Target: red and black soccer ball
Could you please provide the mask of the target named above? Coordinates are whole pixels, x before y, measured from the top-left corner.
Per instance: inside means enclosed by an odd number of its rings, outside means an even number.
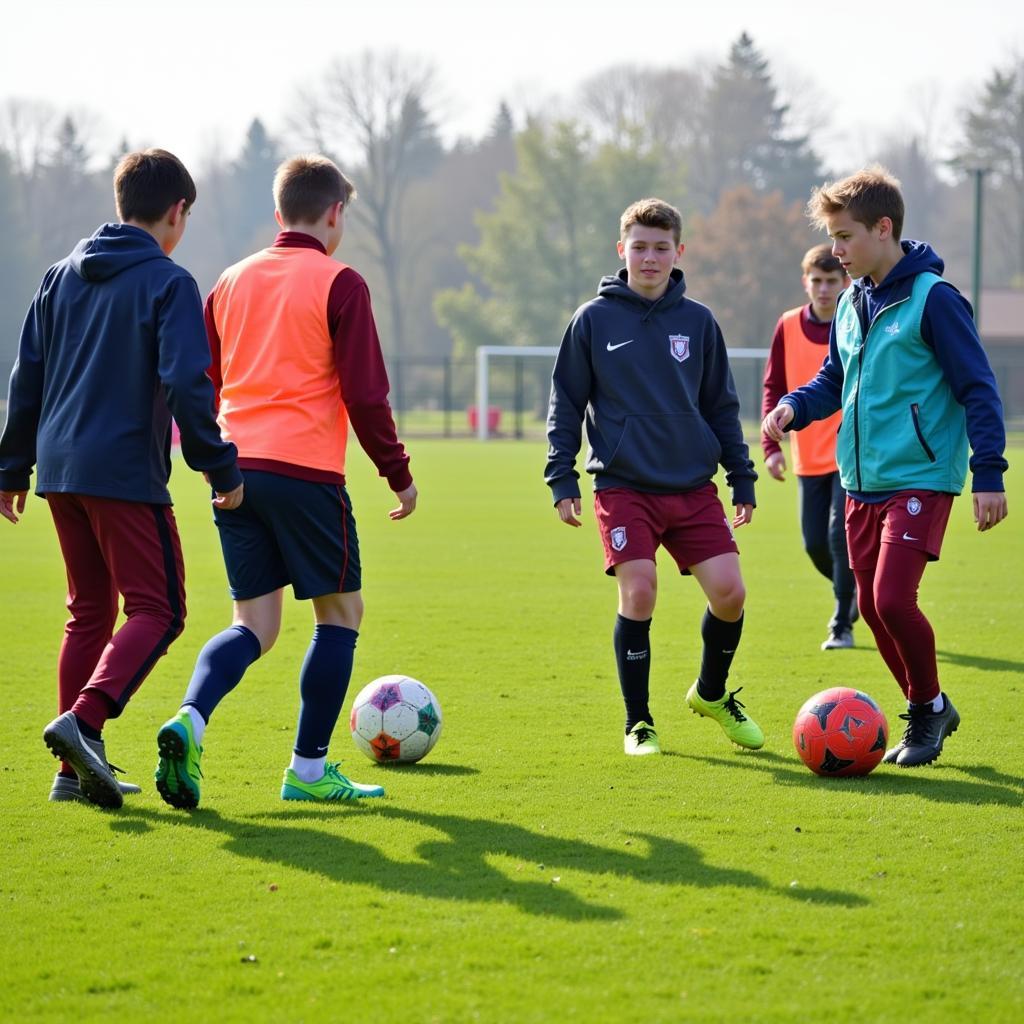
[[[849,687],[835,687],[816,694],[807,700],[797,714],[793,728],[793,743],[802,761],[814,774],[836,777],[866,775],[874,769],[884,755],[888,739],[888,723],[882,710],[872,698],[863,692]]]

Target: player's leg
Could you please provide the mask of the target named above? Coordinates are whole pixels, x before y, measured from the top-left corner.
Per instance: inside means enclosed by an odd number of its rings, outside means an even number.
[[[934,633],[918,604],[919,585],[928,562],[938,559],[952,503],[952,495],[929,492],[900,494],[889,500],[874,586],[875,611],[898,651],[906,669],[908,710],[902,717],[908,722],[903,738],[885,757],[905,768],[930,763],[941,754],[945,738],[957,730],[960,720],[957,711],[939,685]]]
[[[833,564],[833,591],[836,601],[836,609],[834,620],[839,626],[848,625],[851,629],[858,617],[856,582],[851,568],[846,536],[845,521],[846,492],[842,485],[839,472],[831,473],[832,499],[829,517],[829,534]]]
[[[613,632],[613,644],[618,676],[626,713],[624,748],[627,754],[640,755],[660,753],[660,747],[649,705],[650,645],[650,631],[657,594],[656,562],[648,559],[635,559],[613,565],[618,592],[618,611]]]
[[[833,576],[833,554],[829,536],[829,518],[832,499],[831,479],[830,475],[797,476],[800,526],[805,551],[816,569],[831,582]]]
[[[880,656],[905,696],[908,688],[906,668],[894,641],[875,609],[875,581],[884,525],[884,503],[866,503],[847,497],[845,514],[847,543],[852,569],[855,577],[858,601],[861,616],[872,632]]]
[[[276,505],[277,497],[265,474],[245,472],[246,496],[242,505],[233,510],[214,509],[214,518],[222,550],[233,606],[232,624],[209,639],[200,651],[178,712],[164,723],[157,734],[158,762],[155,774],[156,786],[165,802],[180,808],[193,808],[199,804],[202,774],[201,763],[205,730],[213,712],[242,679],[247,669],[273,646],[280,628],[284,587],[288,581],[287,571],[279,552],[272,527],[265,522],[264,508]]]
[[[658,497],[620,488],[597,491],[594,502],[595,513],[605,553],[605,573],[615,577],[618,591],[618,610],[613,631],[613,648],[625,712],[624,751],[630,755],[660,754],[660,745],[649,703],[649,682],[651,658],[650,631],[657,595],[657,579],[655,557],[659,535],[663,527]]]
[[[327,764],[327,753],[351,678],[356,644],[363,613],[358,535],[349,495],[343,486],[292,481],[281,485],[286,494],[289,514],[284,521],[275,521],[275,533],[296,597],[313,603],[314,631],[299,674],[300,708],[292,758],[284,774],[281,795],[286,800],[334,801],[384,795],[382,787],[359,785],[342,775],[337,764]]]
[[[84,509],[75,495],[55,493],[47,497],[66,568],[68,619],[66,623],[58,660],[58,714],[69,712],[92,674],[101,655],[112,635],[118,611],[118,595]],[[78,776],[69,763],[62,761],[50,794],[50,799],[56,801],[83,799]],[[91,727],[79,722],[92,737],[93,742],[99,742],[99,737]]]
[[[837,472],[814,478],[821,482],[821,508],[826,542],[829,548],[830,575],[835,603],[834,611],[828,623],[828,636],[821,646],[822,650],[846,649],[854,647],[853,632],[853,620],[856,609],[856,589],[852,571],[849,566],[845,527],[845,494]]]
[[[711,718],[717,722],[731,741],[749,749],[757,749],[764,745],[764,735],[759,726],[746,714],[736,696],[740,688],[727,694],[726,687],[729,671],[742,635],[745,595],[745,587],[740,569],[738,553],[727,551],[690,566],[690,570],[709,601],[702,621],[701,632],[703,644],[699,677],[687,694],[687,703],[695,713]]]
[[[183,562],[176,524],[170,507],[84,496],[80,500],[117,591],[122,595],[125,622],[106,645],[87,684],[83,688],[72,709],[73,717],[100,734],[107,720],[119,716],[138,687],[183,628],[186,611]],[[87,781],[79,773],[85,797],[106,806],[121,806],[121,790],[107,768]],[[73,731],[67,728],[57,741],[74,744]]]

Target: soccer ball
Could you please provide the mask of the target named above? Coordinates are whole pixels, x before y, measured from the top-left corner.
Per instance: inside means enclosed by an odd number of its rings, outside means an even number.
[[[806,701],[797,714],[793,729],[793,742],[798,754],[808,768],[815,774],[834,777],[864,775],[871,772],[884,755],[888,738],[888,723],[882,710],[868,694],[849,687],[835,687],[816,694]]]
[[[424,684],[410,677],[394,674],[381,677],[366,685],[355,698],[350,715],[350,731],[356,746],[370,759],[384,763],[394,762],[409,763],[419,761],[433,748],[439,737],[442,725],[441,708],[435,696]]]

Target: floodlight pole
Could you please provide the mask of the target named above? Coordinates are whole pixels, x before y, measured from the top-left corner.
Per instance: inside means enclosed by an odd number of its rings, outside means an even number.
[[[980,312],[982,277],[983,200],[983,182],[984,176],[991,169],[982,167],[973,167],[969,169],[974,179],[974,229],[972,263],[972,301],[974,313],[975,323],[980,324]]]

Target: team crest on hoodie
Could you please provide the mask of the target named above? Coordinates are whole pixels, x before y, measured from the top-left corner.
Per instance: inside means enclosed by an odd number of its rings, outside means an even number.
[[[690,353],[689,344],[690,340],[688,336],[673,334],[669,338],[671,353],[676,360],[681,363],[687,359]]]

